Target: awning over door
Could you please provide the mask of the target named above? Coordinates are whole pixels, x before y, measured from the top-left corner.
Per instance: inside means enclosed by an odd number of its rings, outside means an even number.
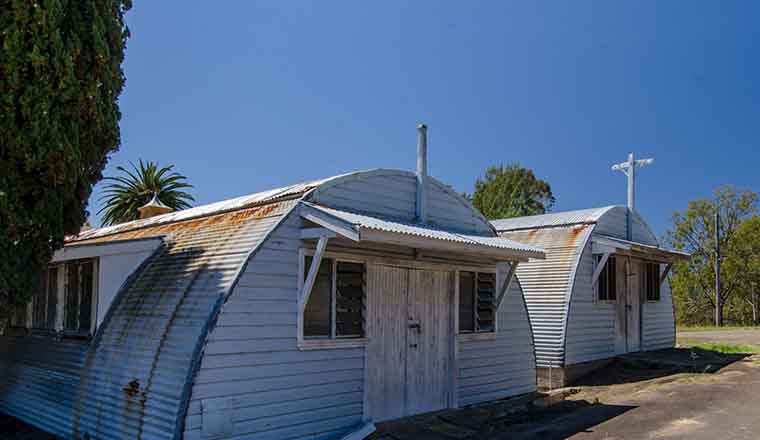
[[[541,249],[502,238],[465,234],[441,229],[431,225],[414,224],[396,221],[329,208],[301,201],[301,216],[336,235],[357,242],[371,242],[398,245],[420,249],[476,255],[501,260],[526,261],[532,258],[545,259],[545,252]],[[321,232],[305,229],[301,232],[303,238],[316,238]]]
[[[671,264],[677,261],[690,258],[690,253],[667,249],[656,246],[630,241],[608,236],[600,235],[595,235],[592,239],[593,253],[598,254],[602,254],[613,253],[619,255],[626,255],[646,260],[667,264]]]

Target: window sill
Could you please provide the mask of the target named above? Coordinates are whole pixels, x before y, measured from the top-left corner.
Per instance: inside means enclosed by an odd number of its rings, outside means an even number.
[[[461,333],[457,335],[457,339],[459,342],[480,341],[487,341],[496,339],[497,333],[495,332],[484,332],[480,333]]]
[[[367,347],[368,339],[366,338],[357,338],[355,339],[334,339],[312,340],[303,340],[298,342],[297,346],[299,350],[311,350],[334,349],[361,348]]]

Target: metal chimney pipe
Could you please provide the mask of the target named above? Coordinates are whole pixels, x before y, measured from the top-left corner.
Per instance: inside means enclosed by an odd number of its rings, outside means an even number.
[[[425,124],[417,124],[418,133],[417,156],[417,161],[416,178],[417,182],[416,213],[417,221],[423,224],[427,222],[427,211],[426,207],[427,203],[427,128]]]

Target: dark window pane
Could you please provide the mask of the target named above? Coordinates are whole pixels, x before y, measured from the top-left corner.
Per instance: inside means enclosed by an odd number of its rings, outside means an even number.
[[[608,276],[608,283],[607,300],[615,300],[617,295],[617,265],[615,257],[611,256],[608,260],[607,266]]]
[[[66,265],[67,275],[65,298],[64,329],[73,331],[78,330],[79,293],[79,289],[80,285],[79,280],[79,264],[75,263],[70,263]]]
[[[495,283],[495,274],[491,273],[477,273],[477,312],[476,316],[477,320],[477,331],[482,332],[489,332],[495,330],[495,292],[496,288]]]
[[[474,298],[475,294],[475,274],[472,272],[459,272],[459,330],[463,332],[471,332],[475,330],[475,302]]]
[[[92,305],[93,283],[93,278],[94,274],[92,261],[87,261],[80,264],[80,307],[78,325],[78,330],[81,332],[89,332],[91,328]]]
[[[46,271],[43,271],[40,275],[39,284],[32,301],[33,307],[33,317],[32,328],[43,329],[46,327],[47,300],[46,284],[47,280]]]
[[[46,287],[47,298],[46,329],[55,329],[56,323],[56,316],[58,297],[58,286],[57,282],[58,278],[58,268],[56,266],[48,269],[47,274],[47,280]]]
[[[303,325],[304,333],[304,337],[329,337],[331,333],[331,302],[332,280],[332,260],[323,258],[308,301],[304,310]],[[311,267],[312,257],[306,257],[305,262],[305,266],[304,281],[308,276],[309,267]]]
[[[343,337],[364,337],[364,313],[365,283],[365,268],[364,264],[358,263],[338,262],[336,269],[336,336]]]
[[[610,260],[609,259],[605,266],[602,270],[598,278],[597,287],[598,292],[598,296],[600,300],[608,300],[608,279],[607,274]],[[601,263],[601,257],[597,260],[597,264]]]

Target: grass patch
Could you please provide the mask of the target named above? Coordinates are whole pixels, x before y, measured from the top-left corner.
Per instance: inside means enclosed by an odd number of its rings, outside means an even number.
[[[690,347],[708,351],[718,352],[724,354],[741,354],[760,353],[760,347],[748,345],[738,345],[721,343],[705,342],[704,343],[692,344],[686,344]]]
[[[710,331],[723,331],[746,330],[760,330],[760,326],[735,326],[727,325],[722,327],[712,326],[685,326],[677,325],[677,332]]]

